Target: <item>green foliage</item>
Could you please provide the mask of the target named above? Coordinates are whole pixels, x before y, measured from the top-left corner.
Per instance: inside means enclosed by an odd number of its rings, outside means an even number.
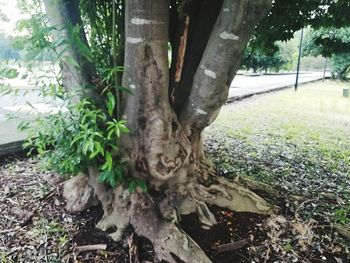
[[[19,1],[19,7],[23,13],[29,14],[31,16],[28,18],[19,20],[17,23],[17,30],[23,34],[14,38],[14,47],[21,52],[21,60],[28,62],[42,60],[50,61],[54,58],[53,53],[51,46],[52,39],[50,35],[51,31],[55,28],[48,26],[47,20],[43,10],[43,7],[41,1]]]
[[[342,224],[346,224],[350,222],[350,204],[347,206],[345,206],[341,208],[336,210],[334,214],[335,223],[336,222]]]
[[[0,79],[13,79],[18,77],[19,73],[17,70],[17,69],[10,67],[5,66],[1,66],[0,69]]]
[[[96,63],[98,72],[101,74],[107,68],[111,68],[117,65],[123,65],[124,55],[124,24],[125,0],[104,1],[102,5],[100,0],[80,0],[80,7],[84,22],[84,23],[87,28],[89,43],[91,51]],[[121,72],[117,71],[117,84],[121,84]]]
[[[320,27],[322,28],[311,30],[306,35],[303,49],[303,53],[307,55],[315,55],[313,56],[322,55],[325,57],[330,57],[335,54],[350,53],[350,27],[339,28],[331,27]]]
[[[86,172],[87,167],[91,166],[95,166],[99,167],[101,173],[99,179],[100,182],[104,182],[114,187],[119,183],[127,181],[123,175],[125,168],[123,163],[118,156],[119,145],[118,142],[121,135],[129,131],[124,120],[116,120],[99,109],[89,100],[84,99],[75,105],[68,107],[68,112],[63,112],[38,119],[38,123],[32,127],[31,136],[25,146],[34,149],[38,152],[47,168],[52,169],[61,173],[75,175],[81,172]],[[110,106],[109,110],[112,111],[114,106]]]
[[[350,12],[350,2],[346,0],[328,1],[330,0],[296,0],[292,1],[288,0],[275,0],[269,13],[259,24],[254,35],[252,43],[253,47],[259,47],[268,51],[275,51],[275,41],[286,41],[293,38],[293,34],[302,28],[309,26],[316,28],[333,26],[337,28],[348,26],[350,26],[350,21],[347,16]]]
[[[345,53],[343,54],[334,54],[331,59],[331,61],[333,76],[342,79],[346,79],[350,69],[350,53]]]
[[[145,182],[125,177],[126,167],[119,154],[119,141],[121,136],[129,131],[124,120],[120,120],[119,113],[120,102],[118,98],[118,92],[132,92],[120,85],[120,78],[124,68],[116,66],[110,54],[111,38],[106,38],[104,34],[112,32],[111,15],[112,7],[111,3],[94,6],[93,1],[81,1],[81,7],[85,16],[84,26],[67,24],[65,29],[69,35],[69,40],[51,37],[60,29],[48,25],[48,21],[43,9],[41,1],[30,2],[23,0],[20,7],[23,12],[32,15],[27,19],[20,20],[18,24],[18,30],[29,33],[16,38],[16,47],[26,54],[25,59],[31,64],[31,60],[48,60],[54,65],[82,67],[82,63],[71,57],[64,56],[62,52],[68,48],[74,48],[87,61],[97,65],[98,72],[100,77],[93,80],[90,88],[100,88],[101,97],[105,100],[103,105],[96,105],[91,99],[83,99],[78,102],[72,102],[69,94],[63,90],[63,86],[60,82],[62,77],[60,72],[55,74],[57,84],[53,84],[52,79],[48,85],[46,75],[45,81],[37,81],[38,86],[42,86],[42,95],[54,96],[68,103],[67,111],[60,111],[56,114],[40,117],[32,127],[27,123],[22,123],[18,129],[30,129],[30,138],[25,145],[38,153],[47,169],[51,169],[63,174],[74,175],[87,172],[88,167],[98,167],[100,172],[99,181],[114,187],[121,183],[127,184],[131,192],[138,188],[146,190]],[[113,25],[118,29],[113,43],[122,46],[120,22],[120,15],[124,16],[122,2],[116,0],[117,6],[117,23]],[[88,29],[91,49],[83,36],[83,29]],[[16,77],[16,73],[13,69],[7,68],[3,75]],[[99,19],[102,14],[104,20]],[[4,93],[9,91],[5,88]]]
[[[350,65],[350,27],[339,28],[331,27],[322,27],[316,30],[312,29],[306,34],[304,43],[303,48],[303,54],[306,55],[318,56],[319,55],[330,58],[332,69],[333,75],[337,75],[338,78],[345,79]]]

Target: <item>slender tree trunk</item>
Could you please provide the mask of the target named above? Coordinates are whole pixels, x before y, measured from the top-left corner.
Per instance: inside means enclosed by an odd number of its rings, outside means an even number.
[[[89,46],[83,29],[78,2],[71,0],[43,0],[50,25],[53,29],[52,33],[54,46],[52,47],[59,57],[62,70],[63,86],[73,101],[78,102],[82,97],[87,97],[94,100],[99,105],[103,105],[102,99],[93,81],[98,78],[95,67],[91,62],[86,59],[74,41],[74,37],[80,39],[84,45]],[[73,29],[79,27],[81,32],[77,33]],[[75,36],[72,34],[78,34]]]

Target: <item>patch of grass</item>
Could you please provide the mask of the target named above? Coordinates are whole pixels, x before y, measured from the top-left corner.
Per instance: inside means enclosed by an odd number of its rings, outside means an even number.
[[[350,99],[342,97],[342,89],[350,84],[338,82],[329,81],[324,83],[315,83],[302,86],[298,91],[288,90],[262,95],[228,105],[223,108],[215,122],[206,130],[205,135],[207,149],[218,170],[226,174],[239,174],[253,177],[261,181],[273,184],[279,188],[291,193],[321,200],[316,206],[307,207],[311,213],[334,218],[336,211],[343,211],[345,204],[344,200],[348,200],[350,191]]]

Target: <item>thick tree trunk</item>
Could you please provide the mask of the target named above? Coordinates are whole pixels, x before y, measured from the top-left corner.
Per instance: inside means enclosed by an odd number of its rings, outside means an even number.
[[[181,41],[173,45],[177,50],[171,73],[176,75],[169,76],[168,53],[169,29],[169,0],[127,0],[126,4],[125,25],[125,50],[123,86],[130,88],[134,95],[125,95],[123,117],[127,122],[131,132],[122,138],[123,155],[127,163],[128,177],[144,179],[151,191],[144,193],[138,192],[131,194],[122,185],[114,189],[97,183],[98,169],[89,167],[89,182],[103,206],[105,214],[97,226],[104,230],[114,227],[118,230],[110,235],[113,239],[120,240],[126,227],[131,224],[137,234],[148,238],[153,242],[155,251],[159,259],[176,262],[174,255],[185,262],[211,262],[195,242],[182,231],[178,226],[181,215],[196,212],[204,227],[210,227],[216,223],[215,218],[208,208],[207,203],[238,211],[246,211],[268,215],[273,209],[261,198],[237,183],[215,176],[213,170],[202,149],[201,131],[215,119],[221,107],[227,99],[228,88],[239,66],[244,48],[256,24],[268,9],[271,0],[228,0],[214,4],[210,1],[193,1],[193,6],[200,8],[198,13],[193,9],[184,15],[184,27],[177,36],[173,36],[172,41]],[[207,24],[210,28],[203,29],[195,18],[202,18],[211,10],[203,7],[213,5],[215,14]],[[186,4],[192,1],[184,1],[179,11],[188,10]],[[201,46],[195,51],[197,39],[201,37]],[[85,193],[76,196],[83,196],[85,200],[92,200]],[[204,35],[198,37],[195,28],[199,29]],[[173,97],[169,95],[169,91],[173,93]]]

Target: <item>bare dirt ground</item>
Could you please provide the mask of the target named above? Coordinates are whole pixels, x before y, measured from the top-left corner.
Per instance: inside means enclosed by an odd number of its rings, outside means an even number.
[[[0,262],[129,262],[128,241],[133,232],[130,228],[122,242],[114,242],[103,232],[95,228],[95,224],[102,217],[102,209],[98,207],[79,214],[70,215],[65,212],[63,202],[60,197],[60,182],[62,178],[53,173],[41,171],[36,159],[11,156],[2,161],[0,168],[0,197],[2,201],[0,205],[1,212],[0,223]],[[349,262],[349,250],[344,246],[344,242],[334,230],[330,224],[323,222],[318,222],[312,219],[306,221],[298,217],[298,210],[303,204],[298,202],[294,204],[280,198],[274,201],[282,207],[280,214],[272,217],[264,217],[252,214],[231,212],[214,207],[211,208],[220,223],[209,231],[202,228],[194,215],[183,217],[182,228],[197,241],[214,262],[341,262]],[[155,262],[152,247],[147,240],[138,237],[138,245],[140,262]],[[231,248],[229,252],[220,252],[219,246],[224,244],[230,244]]]

